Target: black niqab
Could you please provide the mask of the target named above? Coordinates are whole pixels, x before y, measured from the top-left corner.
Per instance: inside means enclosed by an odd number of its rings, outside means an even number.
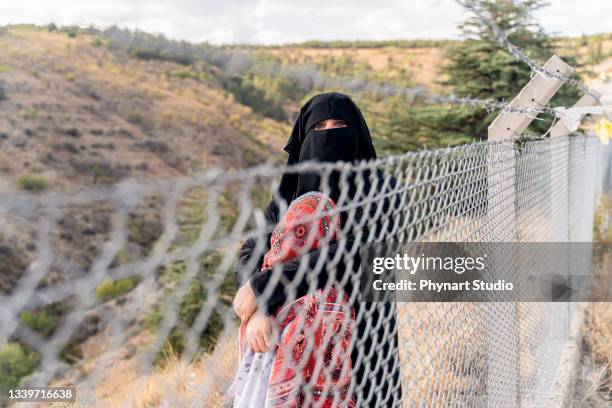
[[[311,99],[300,109],[290,137],[285,149],[289,154],[287,166],[308,161],[327,162],[331,163],[340,161],[347,162],[376,159],[376,155],[368,128],[361,112],[354,102],[346,95],[334,92],[318,94]],[[349,197],[355,192],[355,173],[347,174],[346,183],[340,181],[340,172],[336,171],[330,173],[327,179],[327,185],[321,185],[322,176],[321,172],[284,173],[279,188],[280,196],[285,200],[287,204],[297,197],[310,191],[326,191],[336,203],[343,189],[347,189]],[[322,130],[314,130],[314,125],[318,122],[328,119],[340,119],[346,121],[347,127]],[[368,174],[362,173],[358,176],[364,177],[367,185]]]

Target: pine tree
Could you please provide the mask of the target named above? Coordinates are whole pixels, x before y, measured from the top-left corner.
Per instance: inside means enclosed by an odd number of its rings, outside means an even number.
[[[531,72],[527,65],[517,60],[504,48],[499,44],[496,37],[489,26],[483,23],[475,16],[471,16],[459,26],[464,40],[447,51],[448,64],[443,67],[442,72],[447,78],[443,83],[451,87],[454,93],[464,96],[499,99],[511,97],[529,80]],[[481,0],[476,3],[502,30],[506,31],[511,42],[529,53],[533,59],[544,61],[553,53],[552,43],[541,27],[533,19],[532,14],[547,4],[541,0],[516,1],[512,0]]]
[[[489,26],[484,24],[472,14],[459,26],[463,41],[453,43],[446,52],[447,62],[441,70],[442,77],[441,84],[456,95],[484,99],[492,99],[509,101],[527,84],[532,74],[528,66],[514,57],[500,44]],[[399,138],[390,135],[387,146],[391,150],[403,150],[411,148],[416,144],[437,147],[460,144],[475,139],[487,139],[487,127],[500,112],[489,112],[481,108],[436,105],[414,107],[390,121],[403,122],[404,127],[395,124],[395,128],[402,128],[415,132]],[[542,64],[555,53],[553,41],[534,19],[534,13],[548,4],[542,0],[478,0],[477,5],[503,30],[507,32],[511,42],[527,52],[530,57]],[[578,92],[565,84],[549,104],[571,106],[578,97]],[[552,122],[550,115],[541,115],[541,119],[533,122],[528,131],[541,134],[546,131]],[[575,67],[573,58],[562,57],[569,64]]]

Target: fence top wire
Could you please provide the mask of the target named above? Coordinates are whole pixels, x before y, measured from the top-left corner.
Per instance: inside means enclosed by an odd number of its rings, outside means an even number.
[[[467,10],[473,12],[482,23],[490,27],[500,44],[505,47],[516,59],[523,62],[529,66],[533,72],[541,74],[550,78],[554,78],[570,85],[584,93],[589,95],[599,101],[600,95],[590,89],[580,81],[558,72],[553,72],[548,70],[534,60],[529,57],[526,52],[515,45],[509,40],[508,33],[500,28],[498,24],[492,19],[479,7],[476,1],[472,0],[454,0]]]

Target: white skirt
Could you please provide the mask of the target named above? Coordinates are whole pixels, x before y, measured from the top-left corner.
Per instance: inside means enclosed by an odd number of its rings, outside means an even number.
[[[270,351],[263,353],[254,353],[248,346],[244,356],[239,363],[238,370],[234,379],[227,392],[228,395],[234,397],[233,407],[236,408],[268,407],[267,398],[268,386],[272,368],[276,353],[275,351]]]

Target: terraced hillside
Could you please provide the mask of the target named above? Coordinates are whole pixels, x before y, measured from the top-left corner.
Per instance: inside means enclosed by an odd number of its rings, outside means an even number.
[[[271,151],[280,151],[288,130],[288,125],[253,113],[250,108],[239,103],[220,85],[215,68],[203,63],[181,65],[174,62],[133,58],[125,52],[105,45],[98,37],[83,35],[72,37],[62,32],[48,32],[42,29],[13,28],[4,30],[0,36],[0,77],[4,96],[0,102],[0,170],[3,181],[29,190],[64,189],[83,184],[110,183],[126,178],[156,178],[188,173],[213,166],[242,168],[268,160]]]

